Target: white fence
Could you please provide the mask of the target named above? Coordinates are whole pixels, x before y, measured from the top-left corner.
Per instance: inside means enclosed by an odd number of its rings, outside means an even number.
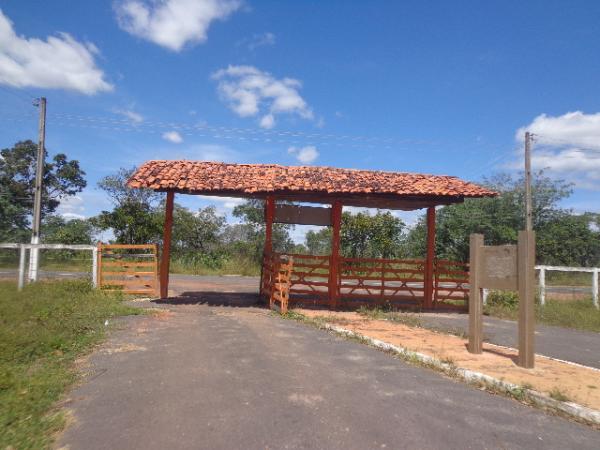
[[[599,278],[600,268],[586,268],[578,267],[556,266],[551,266],[539,265],[534,267],[539,273],[538,281],[539,283],[539,294],[540,304],[543,306],[546,302],[546,271],[570,272],[590,273],[592,278],[591,290],[593,303],[596,308],[600,310],[599,293]],[[483,305],[487,304],[487,300],[489,293],[489,289],[483,289]]]
[[[587,273],[591,273],[592,281],[592,297],[593,303],[596,308],[600,308],[599,301],[599,292],[598,279],[600,268],[587,268],[577,267],[555,266],[547,266],[541,265],[535,267],[539,272],[539,295],[541,305],[545,305],[546,289],[546,271],[574,272]]]
[[[42,250],[65,250],[88,251],[92,251],[92,280],[94,287],[97,287],[98,282],[97,277],[97,257],[98,247],[91,245],[76,245],[54,244],[28,244],[6,243],[0,243],[0,249],[14,249],[19,250],[18,283],[18,289],[21,290],[26,282],[26,252],[34,248]],[[30,267],[27,281],[37,281],[38,269]]]

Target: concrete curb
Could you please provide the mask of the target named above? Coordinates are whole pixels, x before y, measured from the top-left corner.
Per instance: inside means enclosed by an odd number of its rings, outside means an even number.
[[[541,406],[560,411],[570,416],[595,424],[600,425],[600,411],[596,410],[571,402],[565,402],[556,400],[541,392],[531,389],[526,389],[521,386],[503,381],[485,374],[467,369],[456,367],[426,354],[410,350],[404,347],[400,347],[338,326],[328,324],[324,324],[324,328],[340,335],[358,338],[367,342],[374,347],[385,351],[389,351],[400,355],[404,357],[413,358],[423,363],[433,366],[446,372],[451,372],[467,382],[482,382],[495,387],[505,392],[512,392],[516,390],[520,390],[524,392],[536,403]]]

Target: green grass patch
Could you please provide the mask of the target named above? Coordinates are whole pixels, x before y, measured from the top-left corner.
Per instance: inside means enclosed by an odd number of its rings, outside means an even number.
[[[421,327],[422,323],[418,316],[410,313],[391,310],[387,310],[380,308],[370,308],[362,306],[357,311],[358,314],[372,320],[385,320],[413,327]]]
[[[170,273],[193,275],[231,275],[254,276],[260,276],[261,270],[260,265],[253,261],[242,259],[230,259],[215,267],[207,266],[201,262],[191,261],[180,259],[173,259],[170,264]]]
[[[544,306],[536,304],[536,322],[542,324],[596,332],[600,332],[600,310],[596,309],[590,299],[584,300],[547,300]],[[513,302],[511,297],[508,302],[492,301],[488,297],[488,304],[484,308],[485,314],[503,319],[518,320],[518,298]]]
[[[31,449],[46,448],[51,444],[52,438],[65,424],[65,416],[54,406],[65,391],[75,380],[77,375],[73,365],[75,359],[85,353],[106,334],[105,320],[119,316],[143,313],[141,309],[126,306],[121,295],[94,290],[89,283],[82,281],[61,281],[57,282],[40,282],[27,286],[22,292],[18,292],[14,283],[0,282],[0,448]]]

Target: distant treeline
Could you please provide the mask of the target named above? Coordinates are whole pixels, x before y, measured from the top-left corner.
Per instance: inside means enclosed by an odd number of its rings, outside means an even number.
[[[69,161],[65,155],[57,155],[47,166],[42,240],[48,243],[94,243],[100,232],[111,231],[116,243],[161,243],[164,217],[164,195],[148,190],[127,188],[125,182],[134,169],[124,169],[101,180],[97,186],[112,200],[113,208],[92,218],[68,220],[56,214],[60,202],[80,192],[85,185],[84,173],[76,161]],[[175,269],[200,273],[204,271],[233,271],[255,274],[260,264],[264,242],[264,224],[263,203],[258,200],[249,200],[234,208],[232,214],[238,223],[232,224],[212,206],[193,211],[180,205],[175,204],[172,249]],[[467,200],[463,203],[438,208],[436,250],[438,257],[460,261],[468,260],[469,234],[483,233],[487,244],[516,243],[518,231],[524,227],[524,203],[523,180],[501,173],[482,183],[500,193],[499,197]],[[535,174],[533,187],[534,227],[537,233],[537,258],[539,263],[578,266],[600,266],[600,215],[592,213],[576,214],[558,205],[572,194],[572,186],[564,181],[552,179],[541,172]],[[393,211],[364,211],[356,213],[343,212],[341,235],[341,253],[348,257],[419,258],[424,257],[426,245],[425,215],[409,228]],[[0,242],[27,242],[30,235],[28,215],[32,206],[35,144],[27,140],[0,152]],[[274,247],[277,251],[316,254],[329,254],[332,231],[327,227],[307,232],[303,243],[294,243],[291,237],[292,225],[275,224],[273,236]]]

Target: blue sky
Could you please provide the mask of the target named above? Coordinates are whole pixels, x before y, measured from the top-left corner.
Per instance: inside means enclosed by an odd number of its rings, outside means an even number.
[[[63,152],[80,161],[88,176],[89,187],[60,210],[69,216],[90,216],[110,206],[95,184],[103,176],[150,159],[208,159],[241,162],[323,165],[456,175],[474,181],[493,173],[520,168],[521,134],[527,127],[538,135],[534,153],[534,165],[577,184],[575,195],[564,205],[579,210],[599,211],[600,167],[600,25],[600,1],[305,1],[129,0],[82,2],[67,1],[0,0],[0,147],[5,148],[24,138],[37,139],[37,109],[31,106],[31,97],[48,97],[47,147],[50,153]],[[189,197],[178,199],[190,208],[205,206],[210,200]],[[216,201],[221,212],[229,212],[234,200]]]

